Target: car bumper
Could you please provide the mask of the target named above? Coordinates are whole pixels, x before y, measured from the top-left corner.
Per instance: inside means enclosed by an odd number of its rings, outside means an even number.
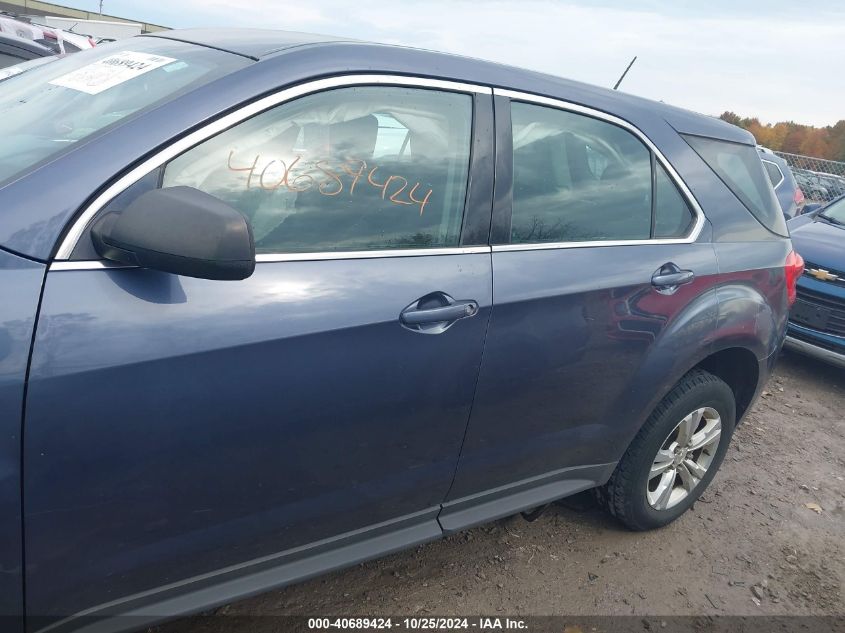
[[[818,333],[813,330],[790,323],[784,347],[835,365],[845,368],[845,339],[841,340],[841,347],[835,344],[832,339],[840,338]]]

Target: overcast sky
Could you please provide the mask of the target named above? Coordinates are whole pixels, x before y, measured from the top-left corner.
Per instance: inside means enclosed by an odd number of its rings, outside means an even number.
[[[714,115],[729,109],[745,116],[759,116],[765,123],[786,120],[825,126],[845,117],[845,4],[840,0],[646,0],[642,1],[522,0],[149,0],[104,0],[104,13],[180,28],[199,26],[237,26],[275,28],[322,33],[441,50],[502,62],[611,87],[634,55],[639,58],[620,88],[626,91]],[[96,12],[99,0],[63,0],[64,4]]]

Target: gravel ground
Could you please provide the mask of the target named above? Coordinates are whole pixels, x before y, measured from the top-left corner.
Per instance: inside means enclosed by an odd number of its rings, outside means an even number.
[[[515,516],[407,551],[217,609],[213,616],[234,615],[506,615],[845,615],[845,519],[845,438],[845,371],[785,352],[767,389],[736,434],[719,474],[696,506],[668,528],[646,533],[629,533],[596,507],[588,493],[556,504],[532,524]],[[177,621],[154,629],[157,633],[256,632],[255,620],[201,616]]]

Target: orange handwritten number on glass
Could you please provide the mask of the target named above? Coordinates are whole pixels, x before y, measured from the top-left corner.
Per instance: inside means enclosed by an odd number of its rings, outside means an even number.
[[[429,199],[432,194],[432,190],[430,187],[422,200],[419,200],[414,197],[414,193],[420,185],[418,181],[413,187],[409,193],[409,197],[412,202],[420,205],[420,216],[422,216],[426,205],[428,203]]]
[[[233,167],[231,161],[233,155],[235,150],[230,150],[230,151],[227,163],[229,170],[237,172],[246,171],[250,172],[247,178],[247,189],[251,188],[251,181],[260,157],[260,155],[256,155],[252,165],[249,167]]]
[[[341,165],[342,169],[349,175],[353,177],[353,180],[350,187],[350,196],[354,195],[355,188],[364,171],[367,167],[366,161],[362,160],[352,160]],[[359,163],[359,167],[357,172],[354,172],[348,167],[348,162],[355,162]]]

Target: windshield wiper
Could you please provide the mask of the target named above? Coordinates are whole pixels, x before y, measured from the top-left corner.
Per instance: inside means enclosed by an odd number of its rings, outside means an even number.
[[[832,217],[823,213],[818,213],[817,216],[828,221],[833,224],[839,226],[845,226],[845,222]]]

